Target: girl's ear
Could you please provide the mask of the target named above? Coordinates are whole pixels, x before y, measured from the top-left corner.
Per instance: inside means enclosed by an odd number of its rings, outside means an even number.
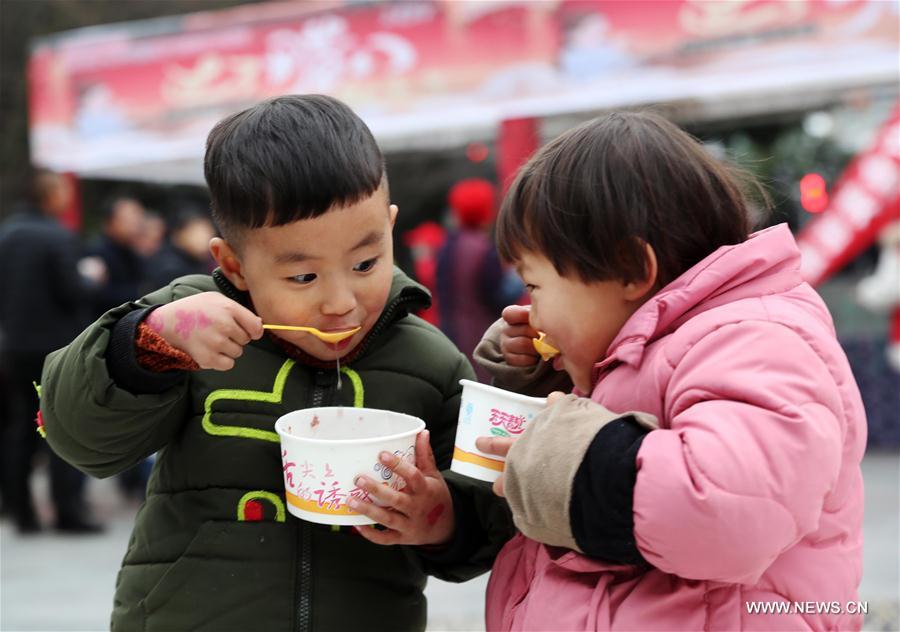
[[[227,279],[236,287],[242,291],[247,291],[248,287],[242,269],[242,264],[238,255],[234,248],[225,240],[219,237],[215,237],[210,242],[210,252]]]
[[[644,300],[655,288],[658,277],[658,267],[657,258],[654,250],[650,244],[642,240],[639,240],[644,250],[646,277],[641,280],[626,283],[624,287],[625,299],[629,301]]]

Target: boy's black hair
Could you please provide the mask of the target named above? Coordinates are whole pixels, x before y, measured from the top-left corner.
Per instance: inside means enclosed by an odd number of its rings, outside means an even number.
[[[209,133],[204,164],[205,177],[211,194],[213,218],[223,235],[234,242],[244,229],[287,224],[298,220],[319,217],[331,208],[351,205],[372,195],[381,185],[385,172],[383,156],[367,126],[348,106],[336,99],[322,95],[286,95],[267,100],[221,120]]]
[[[543,254],[562,276],[574,276],[585,282],[605,280],[636,281],[646,277],[646,258],[642,241],[652,246],[657,257],[659,286],[668,283],[722,245],[744,242],[752,228],[749,207],[741,182],[753,182],[745,174],[715,159],[697,140],[661,116],[647,112],[619,112],[596,118],[560,135],[538,151],[520,170],[503,202],[497,225],[498,250],[505,261],[517,261],[523,252]]]

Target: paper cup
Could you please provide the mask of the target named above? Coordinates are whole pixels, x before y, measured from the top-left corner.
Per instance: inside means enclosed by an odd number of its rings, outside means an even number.
[[[537,413],[546,406],[546,399],[526,396],[465,379],[459,381],[463,386],[456,438],[451,466],[451,470],[480,480],[494,482],[504,470],[505,458],[480,452],[475,446],[476,437],[484,436],[518,437]]]
[[[351,497],[369,501],[368,493],[359,489],[354,482],[358,475],[364,474],[396,489],[401,489],[405,484],[402,479],[380,463],[379,454],[384,450],[414,463],[416,435],[425,428],[425,422],[416,417],[390,411],[363,408],[322,407],[299,410],[287,414],[276,420],[275,429],[280,438],[284,479],[288,511],[296,517],[316,523],[336,525],[362,525],[375,523],[370,518],[350,510],[346,503]]]

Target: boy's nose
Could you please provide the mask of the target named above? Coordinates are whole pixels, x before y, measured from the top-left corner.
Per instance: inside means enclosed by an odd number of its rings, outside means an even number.
[[[354,293],[347,287],[333,287],[332,286],[327,293],[322,303],[322,314],[339,316],[349,313],[356,307],[357,303]]]

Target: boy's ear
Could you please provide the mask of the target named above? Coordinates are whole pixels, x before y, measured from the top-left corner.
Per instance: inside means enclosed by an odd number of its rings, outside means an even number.
[[[646,275],[644,279],[639,280],[626,283],[624,287],[625,299],[631,301],[635,301],[645,298],[654,288],[656,284],[658,276],[658,264],[654,249],[649,243],[639,240],[644,250]]]
[[[391,204],[389,207],[389,218],[390,224],[392,228],[394,227],[399,210],[397,204]]]
[[[215,237],[210,242],[210,252],[227,279],[236,287],[242,291],[247,291],[248,287],[242,271],[242,264],[234,248],[225,240],[219,237]]]

